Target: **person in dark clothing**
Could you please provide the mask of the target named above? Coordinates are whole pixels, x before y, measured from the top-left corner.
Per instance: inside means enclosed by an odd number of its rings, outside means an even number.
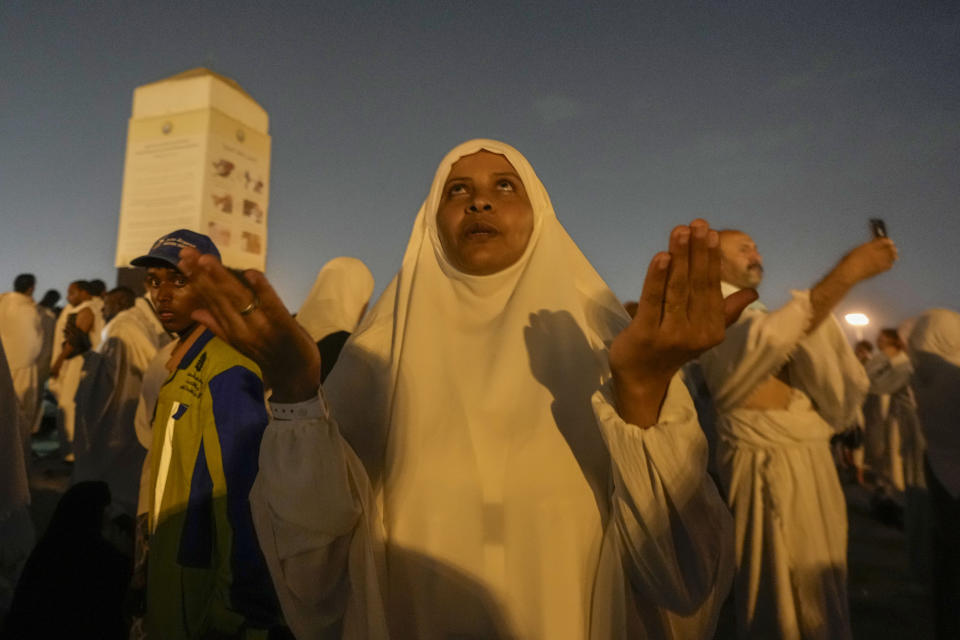
[[[20,578],[2,634],[3,639],[64,638],[127,638],[127,631],[122,612],[124,596],[131,573],[131,561],[104,537],[105,514],[111,498],[108,486],[103,482],[81,482],[70,488],[60,499],[47,529],[28,559]]]

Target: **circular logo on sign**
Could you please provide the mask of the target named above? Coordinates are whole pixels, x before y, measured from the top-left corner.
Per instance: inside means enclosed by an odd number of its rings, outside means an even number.
[[[236,132],[236,136],[238,140],[238,141],[243,142],[245,138],[245,134],[243,130],[239,128]]]
[[[172,130],[173,126],[171,122],[167,121],[162,124],[161,130],[163,134],[169,134]]]

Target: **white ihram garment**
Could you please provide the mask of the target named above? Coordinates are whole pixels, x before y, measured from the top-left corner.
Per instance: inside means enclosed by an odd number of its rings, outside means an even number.
[[[865,371],[854,356],[834,318],[828,317],[811,334],[806,333],[813,312],[807,292],[795,292],[791,301],[772,313],[749,308],[728,331],[724,342],[701,356],[700,361],[718,413],[718,470],[735,518],[738,571],[735,586],[739,636],[754,638],[845,638],[850,636],[846,586],[847,515],[845,502],[828,442],[835,430],[853,422],[868,385]],[[758,386],[785,367],[792,391],[786,410],[758,410],[739,408]],[[723,282],[724,296],[737,289]]]
[[[544,638],[557,639],[710,637],[732,576],[731,518],[706,474],[706,447],[690,398],[678,376],[672,383],[657,425],[645,430],[620,420],[601,384],[609,377],[607,345],[629,321],[622,307],[559,224],[543,187],[524,157],[500,142],[476,140],[453,149],[440,165],[428,197],[416,219],[400,271],[349,342],[325,387],[332,418],[313,407],[274,407],[294,414],[294,420],[272,420],[261,445],[260,472],[250,497],[258,532],[288,622],[299,638],[316,638],[339,619],[344,638]],[[444,255],[434,223],[443,185],[455,160],[483,149],[507,156],[525,185],[534,211],[534,229],[526,251],[515,265],[487,277],[469,276],[453,269]]]
[[[158,349],[163,347],[173,341],[170,334],[166,332],[161,323],[151,302],[144,296],[139,296],[135,300],[133,309],[151,336],[154,344]]]
[[[29,450],[29,435],[34,424],[39,406],[39,391],[37,360],[43,348],[43,334],[40,315],[31,297],[18,292],[11,292],[0,295],[0,339],[3,343],[17,400],[22,447]]]
[[[373,292],[374,284],[373,276],[361,260],[350,257],[337,257],[326,263],[321,269],[307,297],[296,316],[297,321],[305,328],[315,342],[333,333],[341,332],[354,333]]]
[[[23,443],[24,428],[20,424],[19,401],[15,392],[4,348],[4,341],[0,338],[0,611],[6,612],[9,608],[20,573],[34,545],[34,530],[29,509],[30,495],[27,468]]]
[[[62,362],[58,377],[50,382],[51,391],[56,395],[62,418],[63,429],[68,442],[72,442],[74,437],[76,405],[75,395],[80,382],[83,365],[83,358],[75,356]],[[99,345],[102,336],[103,320],[102,314],[98,309],[102,309],[102,301],[98,298],[93,298],[75,306],[69,304],[61,313],[57,322],[53,352],[51,362],[55,363],[62,351],[65,334],[66,323],[69,316],[78,313],[88,307],[94,316],[93,324],[88,334],[93,350]]]
[[[75,395],[76,412],[74,450],[76,457],[73,481],[104,480],[110,487],[113,501],[131,515],[135,513],[142,462],[146,452],[137,439],[134,419],[145,371],[157,351],[155,344],[156,336],[134,307],[120,312],[104,327],[99,346],[83,355],[82,377]]]
[[[906,352],[900,352],[891,358],[879,351],[865,365],[870,382],[869,394],[864,407],[866,442],[871,445],[868,461],[878,475],[881,482],[887,482],[900,491],[905,490],[905,484],[922,485],[922,458],[924,446],[916,414],[916,404],[910,384],[913,368]]]

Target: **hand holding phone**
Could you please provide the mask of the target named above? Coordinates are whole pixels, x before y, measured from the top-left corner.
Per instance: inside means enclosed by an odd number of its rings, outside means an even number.
[[[871,229],[874,238],[887,238],[888,236],[886,226],[884,220],[879,218],[870,218],[869,222]]]

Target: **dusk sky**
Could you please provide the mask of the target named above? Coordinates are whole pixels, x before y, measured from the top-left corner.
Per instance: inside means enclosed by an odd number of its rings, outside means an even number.
[[[786,301],[789,289],[810,287],[849,249],[869,238],[867,218],[883,217],[902,257],[893,271],[856,289],[836,311],[865,310],[879,324],[895,324],[929,306],[960,309],[960,2],[709,2],[705,3],[439,2],[0,2],[0,290],[7,290],[17,272],[35,272],[40,293],[78,278],[101,278],[112,284],[127,128],[134,88],[201,65],[234,79],[269,112],[272,147],[267,274],[292,310],[298,308],[322,263],[338,255],[354,255],[369,264],[380,292],[395,272],[436,165],[449,148],[466,139],[489,136],[511,143],[528,157],[550,194],[559,219],[613,290],[624,300],[638,296],[647,264],[674,226],[702,215],[716,227],[737,227],[753,235],[765,257],[766,275],[760,295],[771,306]]]

